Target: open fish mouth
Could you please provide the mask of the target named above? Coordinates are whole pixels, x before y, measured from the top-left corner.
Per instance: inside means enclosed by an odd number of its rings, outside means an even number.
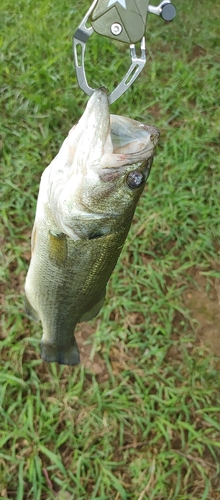
[[[69,163],[71,166],[71,172],[85,172],[92,168],[95,172],[102,168],[116,168],[121,166],[134,164],[140,161],[146,160],[153,155],[153,153],[159,139],[159,132],[156,127],[147,125],[123,116],[115,115],[110,115],[108,97],[105,87],[100,89],[95,90],[88,102],[84,113],[77,124],[70,131],[66,140],[69,150]]]
[[[157,128],[153,126],[143,124],[135,120],[125,117],[117,115],[110,115],[110,134],[113,148],[112,153],[114,155],[124,155],[124,161],[127,165],[139,162],[139,161],[146,160],[153,155],[154,151],[159,139],[159,132]]]
[[[103,168],[115,168],[133,164],[146,160],[152,156],[159,139],[159,132],[157,128],[120,115],[110,114],[109,109],[108,96],[106,90],[102,88],[95,91],[87,106],[91,105],[91,111],[99,122],[96,126],[97,130],[96,139],[97,142],[98,132],[101,127],[101,132],[100,137],[103,142],[102,156],[99,160],[99,165]],[[102,133],[106,134],[106,139]],[[108,122],[108,128],[105,127]],[[91,102],[94,102],[93,107]]]

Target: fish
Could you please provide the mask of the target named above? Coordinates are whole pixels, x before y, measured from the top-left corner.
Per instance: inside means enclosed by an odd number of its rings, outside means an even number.
[[[42,359],[48,362],[55,362],[66,365],[76,365],[80,363],[80,355],[74,335],[75,328],[78,323],[91,320],[99,313],[104,303],[106,292],[106,286],[116,264],[129,231],[136,206],[150,173],[154,152],[159,139],[159,132],[157,128],[123,116],[110,114],[107,89],[101,88],[94,91],[78,123],[71,128],[58,153],[42,174],[39,190],[35,219],[31,239],[31,259],[25,283],[25,307],[27,315],[42,324],[43,333],[40,345]]]

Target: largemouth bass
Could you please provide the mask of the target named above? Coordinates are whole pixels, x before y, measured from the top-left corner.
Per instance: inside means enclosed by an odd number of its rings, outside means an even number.
[[[77,125],[73,126],[55,158],[42,174],[31,243],[32,251],[31,260],[25,284],[26,302],[26,311],[34,319],[42,322],[43,332],[41,343],[41,358],[49,362],[55,361],[61,364],[74,365],[80,362],[78,349],[74,336],[74,330],[77,323],[95,318],[104,303],[107,283],[115,266],[128,233],[136,206],[150,171],[154,152],[159,136],[158,129],[118,115],[110,115],[107,92],[104,88],[95,91],[89,100],[84,113]]]

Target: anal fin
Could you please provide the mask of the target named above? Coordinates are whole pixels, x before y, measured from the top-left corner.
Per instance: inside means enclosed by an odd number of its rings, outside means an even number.
[[[80,318],[79,322],[86,321],[88,321],[92,319],[96,316],[97,316],[101,309],[104,303],[106,293],[106,289],[105,288],[104,292],[99,300],[89,311],[85,312],[81,318]]]
[[[38,322],[40,320],[39,316],[37,312],[32,306],[29,301],[26,295],[25,296],[25,310],[28,316],[34,320]]]

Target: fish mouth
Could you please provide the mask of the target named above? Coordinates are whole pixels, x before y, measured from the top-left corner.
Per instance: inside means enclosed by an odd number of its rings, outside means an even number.
[[[126,165],[131,165],[148,159],[152,156],[159,139],[159,132],[157,128],[153,126],[146,125],[137,121],[120,115],[110,114],[107,89],[103,88],[95,90],[88,102],[85,110],[77,125],[69,131],[68,141],[73,153],[72,173],[77,171],[85,174],[92,170],[98,173],[101,169],[122,167]]]
[[[102,157],[102,166],[107,166],[109,161],[109,167],[113,167],[115,161],[115,166],[132,165],[148,159],[153,156],[155,148],[159,139],[159,131],[156,127],[144,124],[135,120],[119,115],[110,115],[110,133],[112,144],[112,162],[107,154]]]
[[[107,89],[101,88],[94,92],[87,105],[83,118],[86,123],[85,135],[87,147],[90,151],[90,161],[86,164],[94,170],[102,168],[116,168],[136,164],[152,157],[159,138],[159,132],[157,128],[120,115],[110,114]],[[86,131],[90,132],[88,137]]]

